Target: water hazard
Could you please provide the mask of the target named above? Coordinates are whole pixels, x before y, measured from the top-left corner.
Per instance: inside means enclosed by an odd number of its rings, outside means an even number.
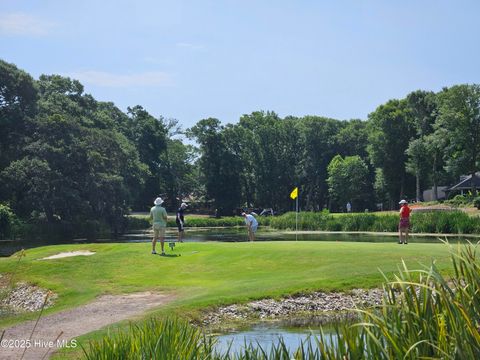
[[[379,235],[356,233],[336,233],[314,232],[300,232],[297,236],[294,232],[288,231],[277,231],[266,229],[260,229],[256,237],[256,241],[331,241],[354,242],[396,242],[396,236]],[[35,240],[18,240],[12,241],[4,240],[0,240],[0,256],[8,256],[22,249],[51,245],[76,243],[80,244],[89,243],[136,242],[150,242],[152,234],[149,229],[141,231],[134,231],[123,235],[116,239],[103,238],[92,241],[84,239],[64,240],[51,240],[47,239]],[[184,242],[191,242],[218,241],[223,242],[241,242],[248,241],[246,230],[242,228],[187,228],[185,233]],[[435,236],[411,236],[410,242],[431,243],[436,243],[440,242],[439,237]],[[175,228],[168,228],[166,234],[166,242],[177,240],[177,232]],[[465,236],[454,237],[449,237],[449,241],[453,242],[460,241],[465,241]]]
[[[265,352],[269,353],[274,345],[278,346],[280,338],[288,349],[293,352],[303,345],[301,343],[311,342],[313,348],[317,348],[317,340],[320,340],[320,327],[291,327],[286,324],[280,323],[271,323],[268,322],[255,324],[245,329],[237,330],[219,335],[217,335],[216,351],[224,355],[228,350],[230,354],[242,352],[249,343],[255,346],[260,346]],[[337,345],[337,336],[332,326],[323,326],[323,342],[328,347]]]

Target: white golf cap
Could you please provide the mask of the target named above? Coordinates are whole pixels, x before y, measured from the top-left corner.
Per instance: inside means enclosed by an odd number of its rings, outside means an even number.
[[[154,202],[154,205],[160,205],[164,202],[162,198],[161,197],[157,197]]]
[[[398,203],[401,204],[407,204],[407,201],[403,199]]]
[[[181,207],[184,208],[188,207],[189,206],[185,203],[181,203]]]

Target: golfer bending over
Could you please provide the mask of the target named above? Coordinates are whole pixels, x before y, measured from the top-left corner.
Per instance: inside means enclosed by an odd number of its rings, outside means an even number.
[[[167,223],[167,213],[165,209],[161,205],[164,201],[159,197],[155,199],[154,204],[150,211],[150,217],[153,221],[153,231],[154,233],[152,241],[152,254],[156,254],[156,244],[158,239],[160,239],[161,249],[161,255],[165,255],[164,248],[164,244],[165,230]]]
[[[250,241],[254,241],[255,239],[255,234],[257,230],[258,226],[258,223],[254,216],[250,214],[246,214],[245,212],[241,214],[244,216],[248,232],[248,236]]]

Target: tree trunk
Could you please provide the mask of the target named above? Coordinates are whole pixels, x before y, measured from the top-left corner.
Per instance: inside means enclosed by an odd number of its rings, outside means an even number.
[[[418,171],[416,174],[416,201],[419,202],[421,201],[420,186],[420,174]]]
[[[434,201],[437,201],[438,199],[438,192],[437,179],[436,160],[436,156],[434,157],[433,166],[433,197]]]

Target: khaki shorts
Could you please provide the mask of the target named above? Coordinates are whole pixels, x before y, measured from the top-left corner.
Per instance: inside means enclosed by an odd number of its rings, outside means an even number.
[[[159,224],[153,224],[154,237],[156,238],[160,237],[164,237],[165,233],[165,226],[163,226]]]

